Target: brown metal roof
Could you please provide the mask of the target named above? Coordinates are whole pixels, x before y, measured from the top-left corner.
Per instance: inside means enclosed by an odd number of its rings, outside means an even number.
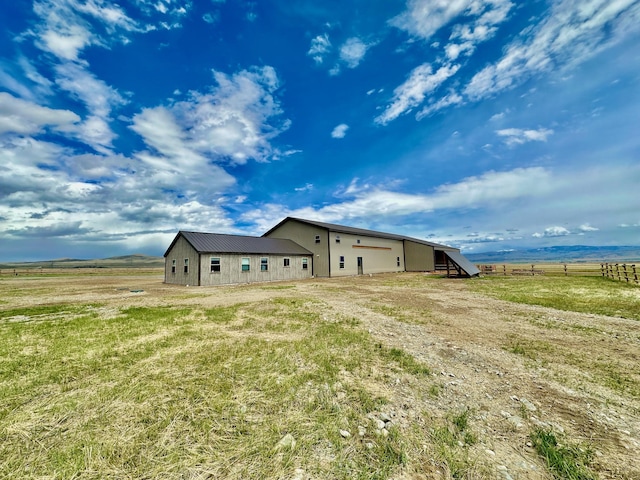
[[[265,236],[286,222],[291,220],[312,225],[338,233],[352,234],[357,235],[383,238],[403,241],[405,240],[421,244],[431,246],[439,250],[452,251],[458,251],[457,248],[452,247],[406,236],[358,228],[322,222],[315,221],[292,217],[288,217],[262,235]]]
[[[220,234],[197,232],[179,231],[175,238],[165,253],[165,258],[180,236],[181,236],[194,247],[197,252],[202,253],[252,254],[296,255],[313,255],[311,252],[289,239],[279,239],[273,238]]]

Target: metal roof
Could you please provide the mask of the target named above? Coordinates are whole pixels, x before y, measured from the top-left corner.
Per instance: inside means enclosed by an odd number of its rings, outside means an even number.
[[[479,274],[480,270],[472,263],[468,259],[458,252],[446,251],[445,254],[459,267],[470,276],[474,276]]]
[[[282,221],[265,233],[263,236],[267,235],[281,225],[290,220],[297,221],[329,230],[337,233],[341,233],[375,237],[398,240],[402,241],[406,240],[425,245],[431,246],[439,250],[452,251],[450,250],[459,251],[456,248],[436,243],[401,235],[370,230],[334,224],[309,220],[293,217],[287,217]]]
[[[221,234],[181,231],[180,230],[167,250],[164,256],[166,256],[181,235],[199,253],[255,254],[294,255],[314,255],[310,251],[306,249],[289,239],[284,239]]]

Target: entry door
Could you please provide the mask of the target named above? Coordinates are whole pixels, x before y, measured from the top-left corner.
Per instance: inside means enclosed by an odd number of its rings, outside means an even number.
[[[363,273],[363,257],[357,257],[357,263],[358,271],[358,275],[362,275]]]

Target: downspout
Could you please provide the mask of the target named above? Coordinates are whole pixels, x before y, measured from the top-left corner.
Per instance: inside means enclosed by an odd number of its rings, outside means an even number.
[[[198,253],[198,273],[197,286],[201,286],[201,255],[202,254]]]
[[[403,239],[403,252],[404,272],[407,272],[406,253],[406,240]]]

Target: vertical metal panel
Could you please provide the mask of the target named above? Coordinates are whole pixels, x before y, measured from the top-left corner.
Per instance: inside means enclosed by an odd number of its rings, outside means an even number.
[[[331,253],[331,276],[342,276],[355,275],[359,273],[357,261],[358,256],[363,258],[363,273],[383,273],[404,271],[404,263],[403,242],[399,240],[331,232],[329,238]],[[344,268],[340,268],[340,256],[345,258]],[[397,257],[400,257],[400,267],[397,266]],[[340,237],[340,243],[336,242],[336,237]]]
[[[313,274],[320,277],[326,277],[330,275],[329,262],[329,245],[327,245],[327,231],[323,228],[303,223],[293,220],[289,220],[268,234],[268,238],[285,238],[290,239],[313,253]],[[315,243],[315,235],[320,236],[320,243]],[[312,267],[310,258],[309,270]]]
[[[404,247],[406,266],[406,271],[435,271],[435,256],[434,247],[406,240],[404,242]]]
[[[167,254],[165,258],[165,282],[170,284],[193,285],[199,285],[198,278],[198,261],[199,255],[191,245],[182,237],[179,237],[171,249]],[[184,258],[189,259],[189,266],[188,273],[184,274]],[[171,266],[174,259],[176,260],[176,272],[171,274]]]
[[[249,283],[303,279],[311,277],[311,266],[306,271],[302,267],[302,258],[308,258],[311,263],[310,256],[255,255],[233,254],[215,254],[201,254],[201,285],[206,286],[229,284]],[[220,258],[220,273],[211,273],[210,262],[211,257]],[[242,258],[250,258],[250,268],[248,272],[242,270]],[[261,271],[261,258],[268,258],[268,271]],[[290,258],[290,266],[285,268],[283,258]]]

